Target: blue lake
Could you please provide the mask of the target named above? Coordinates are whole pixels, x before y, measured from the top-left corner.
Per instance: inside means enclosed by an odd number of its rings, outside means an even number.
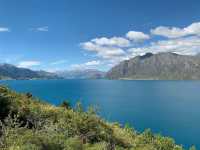
[[[0,81],[0,84],[4,84],[19,92],[30,92],[34,95],[51,103],[56,105],[67,99],[74,105],[79,99],[85,107],[92,105],[98,106],[100,109],[100,115],[110,121],[116,121],[122,124],[128,123],[134,126],[138,131],[142,131],[147,128],[153,129],[152,131],[166,136],[170,136],[174,138],[178,144],[182,144],[186,147],[195,144],[199,150],[200,148],[200,81],[134,81],[100,80],[36,80],[32,81]]]

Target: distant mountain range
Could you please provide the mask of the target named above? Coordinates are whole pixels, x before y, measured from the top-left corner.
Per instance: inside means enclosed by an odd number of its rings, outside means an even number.
[[[104,78],[106,73],[104,72],[92,69],[82,70],[63,71],[61,72],[52,73],[44,71],[34,71],[30,69],[24,68],[20,68],[10,64],[0,64],[0,79],[17,79],[15,80],[25,79],[29,80],[30,79],[99,79]]]
[[[92,69],[88,69],[84,70],[75,70],[67,71],[57,72],[57,75],[63,78],[68,79],[100,79],[104,78],[106,73],[98,70]]]
[[[111,79],[139,79],[166,80],[200,80],[200,55],[192,56],[179,55],[174,53],[161,53],[157,54],[147,53],[146,55],[142,56],[138,56],[128,60],[122,62],[118,65],[114,67],[106,74],[106,78]]]
[[[43,71],[34,71],[29,69],[16,67],[16,66],[8,64],[0,64],[0,79],[18,79],[16,80],[25,79],[57,79],[61,78],[57,75],[56,74]]]
[[[200,80],[200,55],[192,56],[180,55],[173,53],[160,53],[156,54],[148,53],[146,55],[140,56],[135,57],[129,60],[124,61],[114,67],[106,73],[98,70],[93,69],[79,70],[66,71],[51,73],[44,71],[34,71],[29,69],[16,67],[16,66],[8,64],[0,64],[0,79],[28,79],[26,80],[33,79],[100,79],[104,78],[111,79],[116,79],[151,80]]]

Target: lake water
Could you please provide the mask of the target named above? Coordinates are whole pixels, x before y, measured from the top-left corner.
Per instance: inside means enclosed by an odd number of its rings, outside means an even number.
[[[35,81],[0,81],[0,84],[5,84],[15,90],[22,92],[30,92],[34,95],[51,103],[56,105],[61,103],[64,100],[70,100],[71,104],[75,104],[77,100],[81,100],[82,104],[86,107],[90,105],[94,105],[100,107],[100,115],[110,121],[116,121],[122,124],[128,123],[134,126],[138,131],[142,131],[147,128],[153,129],[152,131],[166,136],[170,136],[174,138],[178,144],[182,144],[187,147],[194,144],[200,149],[200,81],[134,81],[100,80],[39,80]]]

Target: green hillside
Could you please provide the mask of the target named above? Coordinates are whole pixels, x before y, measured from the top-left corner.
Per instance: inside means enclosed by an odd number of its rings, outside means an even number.
[[[0,121],[1,119],[0,128],[0,149],[5,150],[184,150],[181,146],[175,144],[174,140],[171,138],[153,134],[150,130],[147,130],[142,133],[139,133],[127,125],[125,127],[121,127],[118,123],[109,123],[102,119],[95,113],[94,109],[90,108],[84,113],[80,103],[73,109],[69,106],[69,103],[65,102],[59,107],[54,106],[40,101],[36,98],[33,98],[30,93],[22,94],[17,93],[5,87],[0,87]],[[195,150],[194,146],[191,150]]]

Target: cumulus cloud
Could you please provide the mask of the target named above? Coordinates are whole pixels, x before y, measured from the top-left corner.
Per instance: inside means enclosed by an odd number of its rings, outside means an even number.
[[[125,50],[121,48],[112,46],[101,46],[96,44],[92,42],[81,43],[82,48],[89,52],[92,52],[96,54],[96,58],[97,57],[99,58],[101,62],[100,64],[102,65],[102,64],[111,66],[115,65],[124,60],[128,59],[127,56],[127,55]]]
[[[142,32],[133,31],[129,31],[126,35],[125,37],[117,37],[115,36],[110,38],[104,37],[99,38],[95,38],[87,42],[82,43],[80,44],[83,49],[90,52],[94,52],[98,58],[99,57],[101,59],[108,61],[108,62],[117,63],[120,61],[127,59],[126,49],[131,47],[132,46],[137,42],[141,43],[139,42],[146,40],[150,38],[149,35],[145,34]]]
[[[117,47],[107,46],[102,46],[92,42],[86,42],[81,44],[82,48],[88,51],[94,52],[97,53],[97,56],[104,59],[110,59],[110,58],[123,56],[125,53],[123,49]]]
[[[172,27],[173,28],[161,26],[154,29],[150,30],[151,34],[168,37],[165,39],[159,39],[155,40],[155,39],[151,40],[149,35],[142,32],[134,31],[129,31],[126,35],[126,37],[121,37],[105,38],[107,37],[100,38],[96,38],[86,42],[81,43],[81,47],[90,55],[91,52],[95,54],[95,57],[101,61],[100,65],[101,64],[111,67],[115,65],[124,60],[126,60],[139,55],[143,55],[146,53],[150,52],[155,54],[161,52],[172,52],[183,55],[194,55],[200,52],[200,22],[194,23],[184,28]],[[149,40],[144,43],[140,42],[145,40]],[[154,39],[154,36],[150,37]]]
[[[83,49],[89,52],[92,52],[96,54],[96,58],[97,56],[105,65],[105,62],[110,65],[114,65],[120,62],[121,61],[128,59],[126,49],[130,48],[131,46],[135,45],[136,42],[140,42],[142,41],[150,38],[149,35],[147,35],[141,32],[131,31],[127,33],[126,37],[115,37],[115,36],[111,38],[104,37],[100,38],[95,38],[87,42],[82,43],[80,44]]]
[[[142,41],[150,39],[150,36],[146,34],[142,33],[144,32],[133,31],[129,31],[126,35],[127,38],[129,39],[137,42],[138,41]]]
[[[19,62],[18,67],[25,68],[30,68],[34,66],[38,66],[42,63],[38,61],[21,61],[23,62]]]
[[[188,33],[183,29],[175,27],[170,27],[160,26],[156,28],[151,30],[151,33],[155,35],[158,35],[170,38],[176,38],[184,36],[186,36]]]
[[[0,27],[0,32],[10,32],[10,29],[5,27]]]
[[[124,47],[128,47],[130,45],[130,41],[124,38],[120,37],[115,37],[109,38],[103,37],[101,38],[96,38],[92,40],[91,41],[98,45],[105,46],[105,45],[108,46],[113,46]]]
[[[183,55],[195,55],[199,53],[200,53],[200,38],[197,36],[193,36],[191,37],[185,37],[177,39],[166,40],[156,41],[158,42],[153,42],[148,46],[136,48],[131,48],[127,51],[130,53],[131,57],[134,57],[138,55],[142,55],[148,52],[154,53],[155,54],[161,52],[172,52]]]
[[[98,67],[101,63],[99,60],[92,60],[94,61],[90,61],[82,64],[74,64],[69,67],[73,70],[79,70],[90,69],[94,69]]]
[[[160,26],[156,28],[151,30],[151,33],[154,35],[158,35],[163,36],[169,38],[178,38],[190,35],[200,35],[200,22],[195,22],[197,23],[192,23],[192,24],[184,28],[172,27]]]

